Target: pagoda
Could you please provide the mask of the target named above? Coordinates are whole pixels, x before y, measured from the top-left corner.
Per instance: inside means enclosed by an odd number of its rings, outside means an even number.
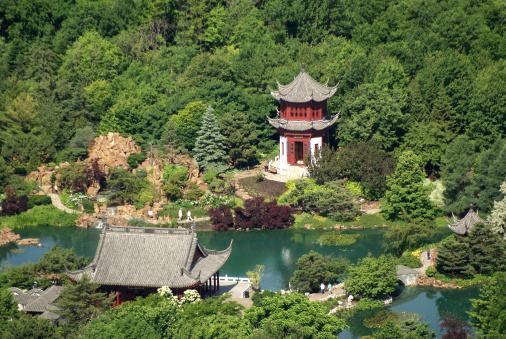
[[[199,243],[195,229],[175,229],[144,227],[126,227],[105,225],[103,229],[94,259],[89,265],[80,270],[74,271],[66,271],[66,276],[73,282],[80,281],[85,274],[89,276],[91,282],[101,285],[100,290],[107,293],[116,293],[116,301],[112,306],[116,306],[126,301],[133,300],[138,296],[146,296],[157,292],[158,287],[168,286],[180,300],[186,289],[196,289],[203,298],[206,294],[213,296],[219,292],[219,269],[223,266],[230,256],[232,242],[228,248],[222,251],[209,250]]]
[[[279,133],[280,165],[304,165],[304,159],[307,154],[313,155],[316,150],[329,142],[329,129],[339,117],[339,113],[330,118],[327,111],[327,100],[335,94],[338,84],[333,87],[327,87],[328,81],[324,84],[320,84],[307,73],[303,62],[299,75],[288,85],[282,85],[277,81],[278,91],[270,90],[271,95],[280,102],[280,111],[275,119],[268,118],[269,122]]]
[[[447,219],[447,225],[449,229],[458,235],[463,236],[468,236],[475,224],[481,222],[486,223],[474,210],[472,205],[469,205],[469,209],[468,213],[464,217],[464,218],[459,220],[455,218],[452,212],[453,223],[450,223]]]

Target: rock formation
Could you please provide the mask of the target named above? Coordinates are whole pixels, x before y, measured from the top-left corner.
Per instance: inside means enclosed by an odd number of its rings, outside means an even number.
[[[20,239],[20,235],[15,233],[5,225],[4,224],[4,228],[0,231],[0,246],[6,245],[10,243],[11,242],[15,242],[16,244],[22,246],[37,245],[41,244],[38,238],[32,238]]]
[[[5,225],[4,224],[4,228],[0,231],[0,246],[3,246],[11,242],[15,242],[19,240],[20,240],[20,235],[15,233]]]
[[[118,167],[120,166],[124,169],[128,169],[127,157],[134,154],[141,152],[141,148],[135,144],[131,136],[127,138],[122,137],[119,133],[114,133],[110,132],[105,136],[100,136],[90,141],[88,148],[88,159],[98,159],[98,163],[101,169],[105,171],[110,167]]]

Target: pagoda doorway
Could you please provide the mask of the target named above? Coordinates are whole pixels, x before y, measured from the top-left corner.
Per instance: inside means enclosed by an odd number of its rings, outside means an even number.
[[[295,142],[295,163],[298,165],[303,165],[304,163],[304,146],[303,142]]]

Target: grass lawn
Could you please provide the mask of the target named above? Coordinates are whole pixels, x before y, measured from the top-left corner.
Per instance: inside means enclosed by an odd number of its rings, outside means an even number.
[[[276,199],[280,197],[284,193],[288,190],[284,182],[280,182],[266,179],[262,181],[257,182],[254,176],[253,176],[240,179],[239,182],[240,187],[247,191],[250,195],[255,196],[261,196],[267,199]]]
[[[316,229],[329,229],[333,228],[337,224],[345,226],[347,228],[363,228],[388,227],[396,223],[401,223],[399,222],[394,222],[386,220],[378,213],[372,214],[365,214],[360,216],[359,219],[351,222],[342,222],[336,221],[330,218],[322,217],[318,215],[312,215],[308,213],[303,213],[300,215],[295,215],[295,223],[293,228],[305,228],[305,225],[310,224],[310,227]]]

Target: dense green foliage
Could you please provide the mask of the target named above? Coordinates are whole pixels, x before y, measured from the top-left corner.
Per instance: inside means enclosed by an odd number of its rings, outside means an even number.
[[[415,220],[405,224],[395,224],[387,229],[383,236],[384,240],[384,246],[389,250],[397,254],[401,254],[406,250],[413,250],[420,247],[428,242],[437,232],[435,223],[430,220]]]
[[[330,147],[321,148],[315,151],[314,159],[307,157],[305,161],[311,176],[317,183],[321,184],[330,181],[347,178],[352,181],[360,183],[362,190],[361,195],[372,200],[382,197],[386,189],[386,177],[394,172],[395,168],[395,160],[381,149],[381,143],[371,140],[366,141],[353,141],[335,151]]]
[[[500,338],[506,336],[506,273],[502,272],[497,274],[496,274],[493,280],[481,288],[480,299],[472,299],[473,309],[469,314],[472,318],[473,324],[484,338],[491,339]]]
[[[358,206],[354,203],[352,195],[342,186],[342,182],[339,180],[327,182],[320,186],[316,184],[313,180],[302,179],[298,179],[289,183],[289,191],[282,195],[280,199],[283,203],[288,203],[295,209],[301,210],[305,212],[316,211],[324,216],[328,216],[338,221],[349,221],[355,219],[359,214]]]
[[[44,319],[37,316],[23,316],[18,319],[8,322],[2,331],[0,328],[0,334],[2,338],[15,339],[33,338],[34,339],[61,339],[65,338],[62,330],[51,323],[48,319]]]
[[[25,227],[43,225],[53,225],[65,227],[68,226],[75,226],[75,222],[78,217],[78,213],[67,213],[62,211],[51,205],[44,206],[36,206],[29,211],[10,217],[0,217],[0,223],[7,226],[12,229]]]
[[[349,262],[343,259],[337,259],[331,256],[324,256],[311,250],[308,254],[304,255],[297,260],[297,269],[294,273],[294,275],[290,280],[290,286],[302,292],[314,292],[318,291],[322,282],[325,284],[337,282],[338,279],[343,277],[347,270]]]
[[[340,232],[331,232],[329,233],[325,233],[319,237],[317,243],[326,246],[348,246],[354,244],[359,236],[359,234],[343,234]]]
[[[72,160],[85,157],[87,142],[97,133],[118,132],[131,135],[145,149],[150,142],[167,147],[167,140],[192,151],[205,109],[209,104],[216,108],[218,123],[231,129],[222,131],[231,165],[240,165],[270,153],[275,143],[275,131],[268,125],[264,114],[275,115],[275,102],[268,94],[268,86],[276,87],[275,79],[287,85],[305,61],[311,75],[319,82],[340,83],[337,94],[329,102],[329,113],[341,112],[337,132],[330,137],[334,146],[369,140],[379,142],[384,151],[413,150],[420,158],[427,173],[441,169],[440,158],[455,135],[466,134],[481,152],[506,133],[504,77],[506,51],[502,3],[495,1],[478,2],[452,1],[421,3],[411,0],[365,4],[362,0],[306,3],[283,0],[250,1],[156,2],[130,1],[55,2],[33,1],[20,4],[13,0],[5,0],[0,7],[0,92],[0,153],[9,165],[33,166],[51,161]],[[176,138],[162,136],[169,128]]]
[[[90,282],[90,278],[85,274],[79,281],[73,284],[66,285],[59,297],[54,303],[59,309],[54,311],[67,320],[64,325],[64,330],[67,335],[75,336],[83,330],[85,325],[92,319],[97,317],[102,313],[109,308],[115,298],[115,294],[109,295],[97,291],[100,285]]]
[[[395,258],[388,256],[382,255],[378,258],[369,256],[359,260],[356,265],[350,266],[347,278],[344,281],[344,287],[348,293],[353,295],[359,298],[366,297],[375,299],[379,299],[391,294],[394,291],[398,284],[395,265]]]

